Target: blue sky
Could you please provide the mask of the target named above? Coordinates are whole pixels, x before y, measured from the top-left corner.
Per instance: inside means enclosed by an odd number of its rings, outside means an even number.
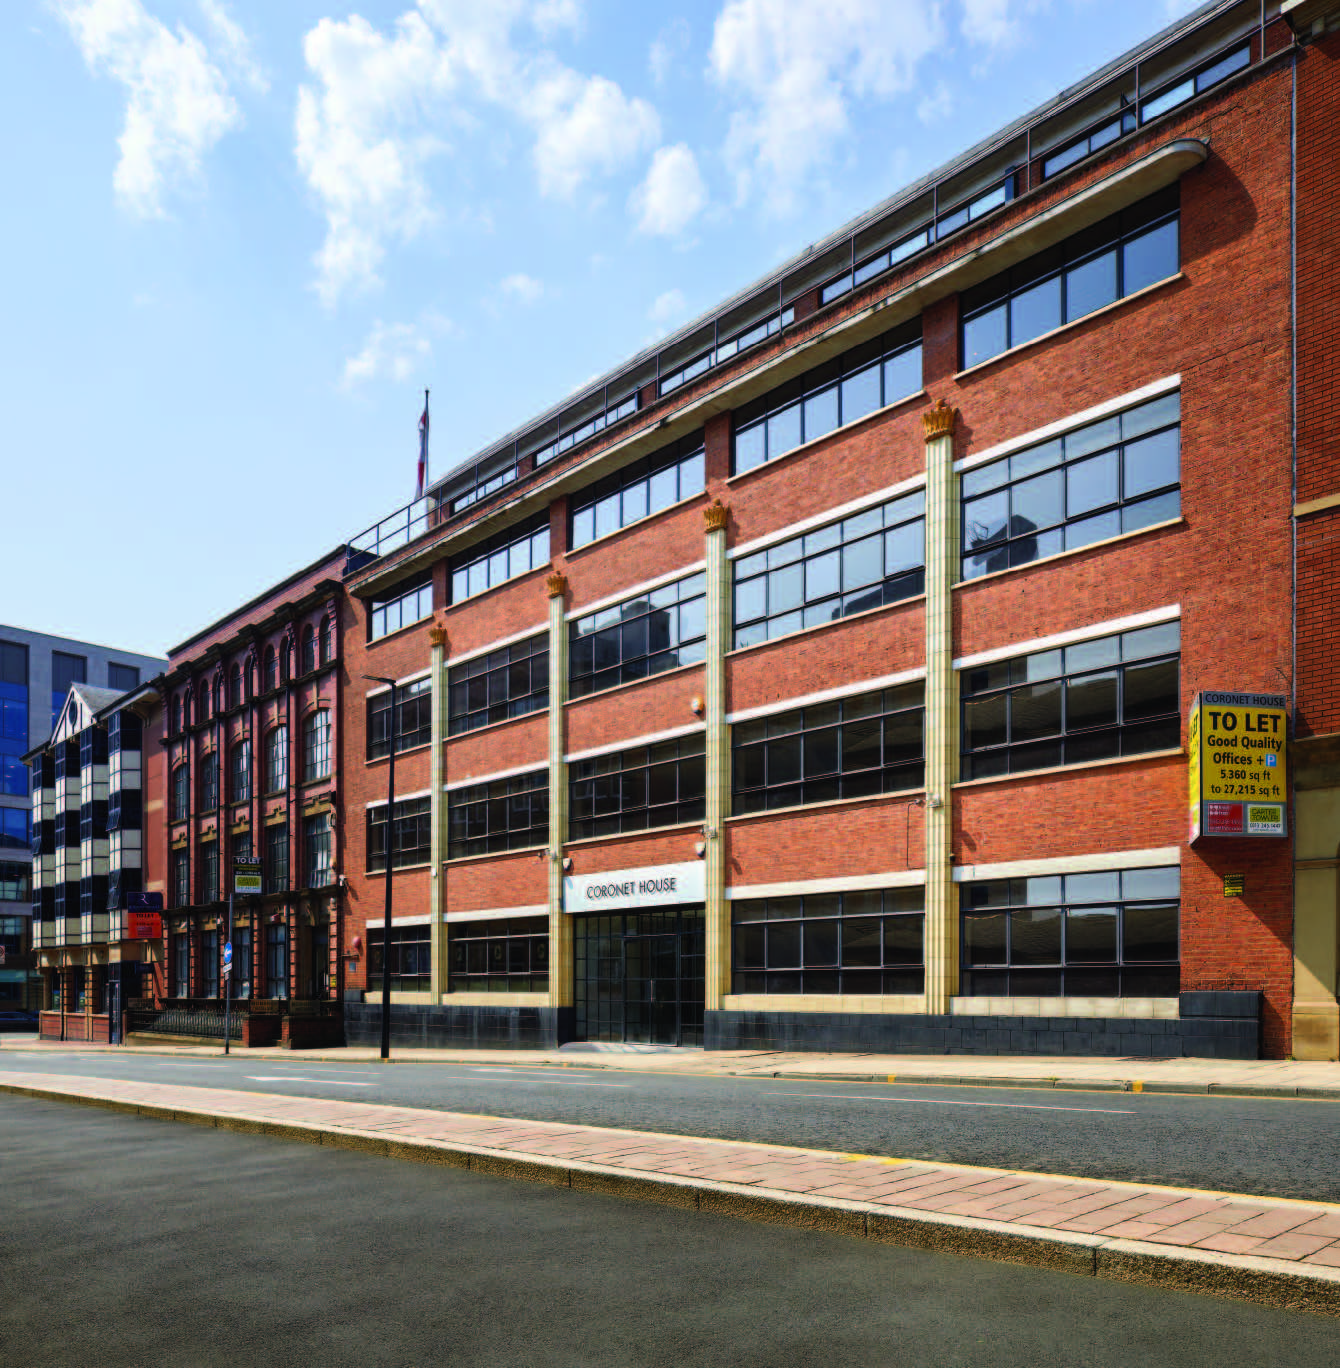
[[[0,27],[0,96],[8,208],[0,217],[3,317],[0,346],[5,572],[0,621],[158,654],[411,498],[422,388],[432,387],[434,477],[898,188],[1187,11],[1178,0],[707,0],[641,6],[609,0],[369,0],[353,9],[325,0],[8,0]]]

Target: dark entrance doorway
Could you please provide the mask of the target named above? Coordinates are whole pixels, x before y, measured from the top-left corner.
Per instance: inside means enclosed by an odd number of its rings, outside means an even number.
[[[583,915],[575,918],[575,1026],[577,1039],[668,1045],[702,1045],[705,970],[705,921],[702,907],[678,907],[614,915]]]

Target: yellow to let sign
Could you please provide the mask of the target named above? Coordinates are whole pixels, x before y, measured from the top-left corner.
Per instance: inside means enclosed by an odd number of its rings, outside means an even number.
[[[1194,702],[1188,731],[1191,840],[1217,836],[1286,836],[1288,710],[1285,696],[1201,692]]]

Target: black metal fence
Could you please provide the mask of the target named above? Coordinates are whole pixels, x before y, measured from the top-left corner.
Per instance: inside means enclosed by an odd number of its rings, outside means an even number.
[[[131,1003],[126,1014],[127,1032],[196,1037],[222,1040],[224,1036],[225,1004],[220,998],[200,999],[168,999],[158,1006],[149,1001],[137,1000]],[[340,1019],[343,1014],[343,1004],[334,1000],[241,999],[233,1001],[228,1033],[230,1040],[242,1040],[243,1021],[250,1017],[318,1019]]]

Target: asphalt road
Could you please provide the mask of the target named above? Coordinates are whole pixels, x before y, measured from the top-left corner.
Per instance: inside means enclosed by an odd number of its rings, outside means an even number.
[[[96,1363],[102,1368],[221,1368],[305,1365],[410,1368],[460,1364],[536,1368],[674,1368],[727,1363],[743,1368],[909,1364],[1009,1368],[1067,1362],[1092,1368],[1206,1368],[1333,1362],[1337,1327],[1328,1319],[775,1227],[285,1142],[7,1096],[0,1098],[0,1229],[0,1338],[6,1362],[39,1368]]]
[[[703,1077],[570,1068],[316,1061],[86,1053],[64,1055],[9,1046],[0,1049],[0,1070],[32,1070],[371,1102],[738,1140],[1284,1197],[1340,1201],[1340,1104],[1325,1101],[986,1088],[851,1084],[773,1079]]]

